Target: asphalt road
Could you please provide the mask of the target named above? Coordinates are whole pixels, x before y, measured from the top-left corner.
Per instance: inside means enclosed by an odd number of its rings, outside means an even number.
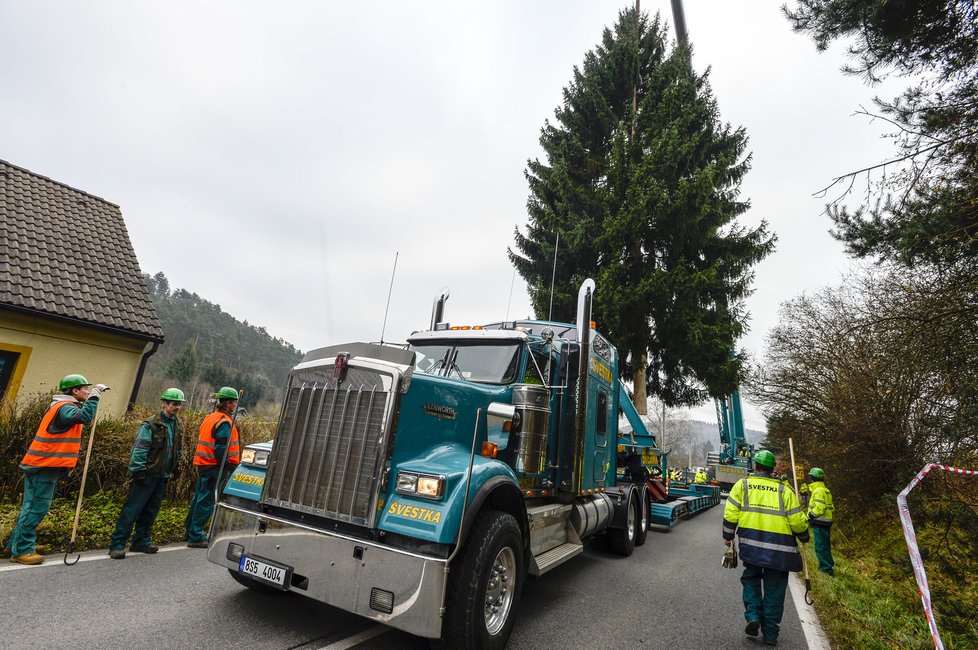
[[[0,566],[0,610],[3,622],[0,648],[252,648],[271,649],[426,648],[428,642],[292,593],[262,595],[241,587],[229,577],[226,570],[206,562],[203,550],[171,545],[155,555],[129,554],[125,560],[108,560],[105,551],[86,553],[76,566],[67,567],[56,554],[39,567],[22,567],[10,564]],[[650,532],[647,543],[625,559],[589,545],[585,553],[542,577],[526,583],[510,649],[643,647],[675,650],[765,648],[759,641],[745,636],[739,571],[720,568],[722,504],[666,530]],[[789,592],[779,648],[809,648]]]

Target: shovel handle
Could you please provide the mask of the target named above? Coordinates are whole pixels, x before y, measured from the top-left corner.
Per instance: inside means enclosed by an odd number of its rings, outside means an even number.
[[[80,514],[85,487],[87,479],[87,473],[90,461],[99,413],[96,406],[96,412],[92,422],[89,438],[77,501],[70,540],[67,545],[64,561],[66,565],[70,566],[78,562],[80,555],[77,556],[74,562],[68,562],[68,555],[73,552],[79,524]]]

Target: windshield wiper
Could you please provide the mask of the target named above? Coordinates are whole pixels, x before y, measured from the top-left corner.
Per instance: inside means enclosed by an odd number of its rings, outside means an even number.
[[[453,355],[452,354],[451,359],[448,363],[448,366],[445,375],[446,377],[451,375],[452,369],[456,372],[461,379],[466,380],[456,362],[458,354],[458,349],[456,348]]]
[[[445,354],[440,360],[436,362],[426,371],[434,375],[438,369],[444,368],[448,364],[448,360],[449,356],[452,351],[452,348],[447,348]]]

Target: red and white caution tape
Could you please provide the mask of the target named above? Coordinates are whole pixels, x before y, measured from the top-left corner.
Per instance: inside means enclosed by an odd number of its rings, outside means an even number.
[[[932,463],[925,466],[898,496],[897,501],[900,519],[924,609],[934,645],[936,650],[945,650],[940,637],[933,611],[929,587],[912,522],[906,500],[908,494],[929,472],[935,469],[965,475],[978,476],[978,471],[961,469]]]

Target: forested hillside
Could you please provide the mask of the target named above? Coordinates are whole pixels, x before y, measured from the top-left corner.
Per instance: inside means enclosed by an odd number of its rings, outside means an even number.
[[[172,290],[165,275],[161,272],[151,276],[144,273],[144,279],[160,319],[167,341],[150,359],[140,394],[141,401],[154,402],[164,384],[180,386],[192,402],[203,403],[214,387],[228,385],[243,390],[241,405],[251,407],[260,401],[276,401],[291,368],[303,354],[289,343],[268,333],[265,328],[240,321],[222,310],[220,306],[184,289]]]

